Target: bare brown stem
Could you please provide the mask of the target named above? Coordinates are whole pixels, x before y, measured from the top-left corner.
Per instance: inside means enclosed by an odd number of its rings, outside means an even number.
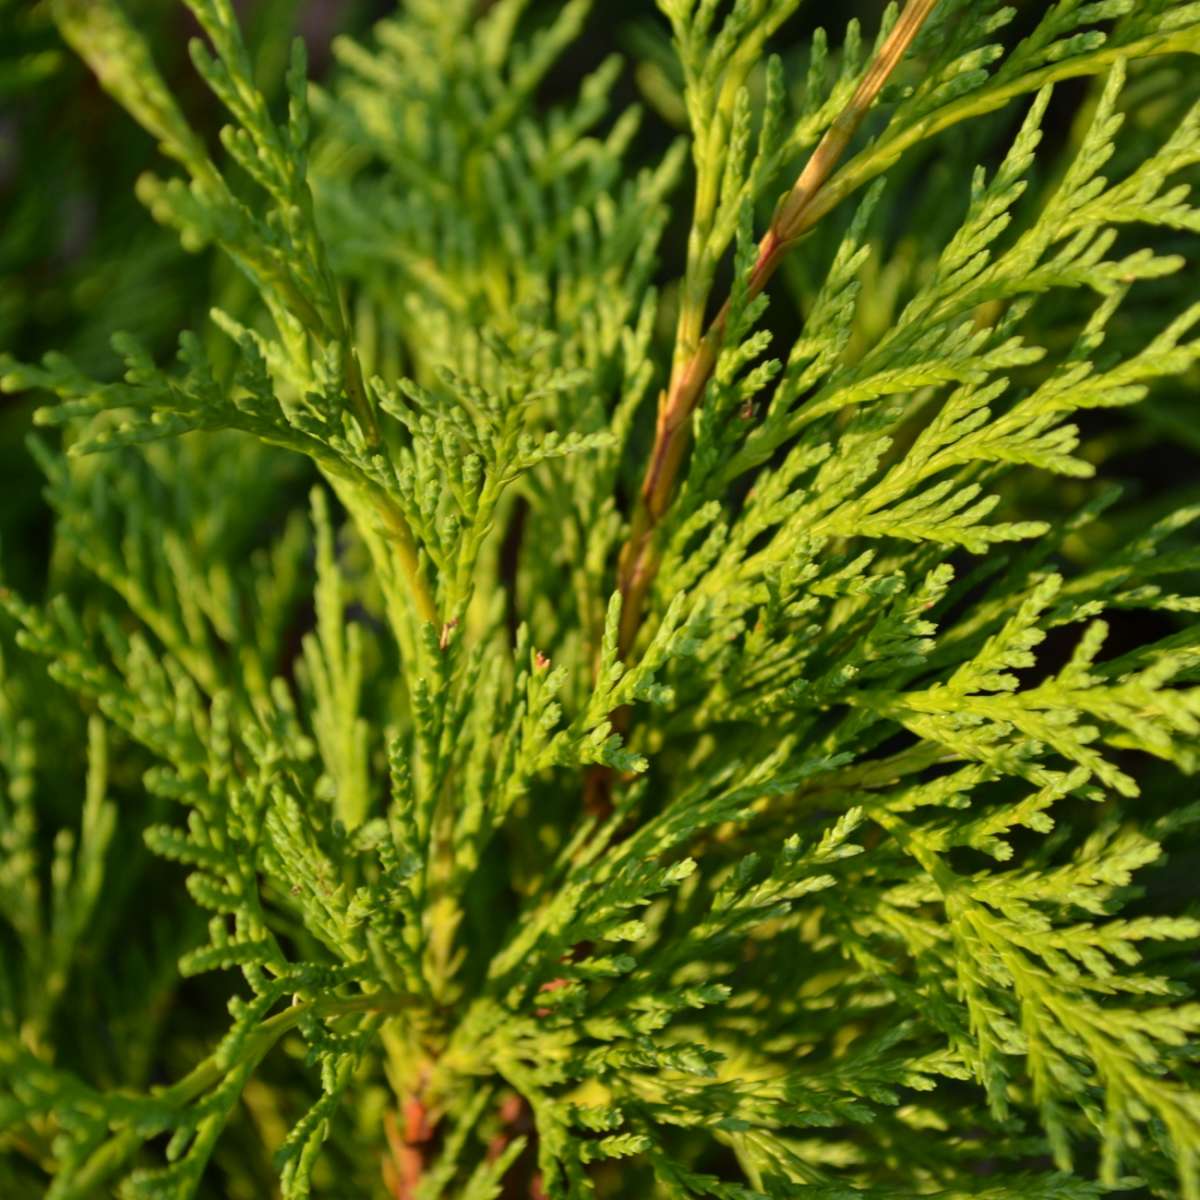
[[[731,300],[727,299],[690,355],[678,353],[683,342],[678,342],[669,387],[660,394],[654,444],[644,474],[627,539],[618,561],[618,587],[623,599],[618,645],[619,656],[627,658],[641,625],[646,597],[660,567],[655,532],[670,504],[678,472],[688,446],[691,417],[712,374],[728,322]],[[783,198],[761,242],[746,288],[751,299],[761,293],[789,248],[829,210],[813,204],[881,91],[935,7],[939,0],[911,0],[879,49],[847,105],[824,134],[790,192]],[[584,803],[587,812],[602,816],[611,810],[611,770],[594,767],[585,780]],[[628,710],[612,714],[613,727],[623,734],[628,726]]]
[[[619,645],[621,657],[627,656],[641,623],[645,599],[659,566],[653,538],[670,502],[676,478],[687,448],[691,418],[712,373],[725,332],[730,305],[727,299],[690,357],[678,358],[668,387],[660,396],[654,445],[644,475],[630,529],[618,563],[618,586],[623,598]],[[750,297],[758,296],[774,273],[788,248],[815,224],[814,202],[881,90],[937,4],[937,0],[910,0],[864,75],[849,102],[823,136],[789,194],[783,199],[759,245],[759,252],[747,286]]]

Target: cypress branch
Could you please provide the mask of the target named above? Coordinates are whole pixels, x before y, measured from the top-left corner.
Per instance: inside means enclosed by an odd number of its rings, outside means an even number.
[[[1200,7],[1189,0],[1061,0],[1020,10],[955,0],[864,7],[870,26],[815,31],[798,0],[662,0],[655,6],[412,0],[369,30],[352,11],[314,83],[286,1],[186,0],[199,33],[182,68],[161,29],[117,0],[0,9],[0,84],[18,92],[14,231],[0,231],[0,389],[23,396],[0,427],[14,498],[0,519],[0,1194],[23,1198],[389,1195],[404,1200],[1095,1198],[1114,1192],[1200,1200],[1200,1007],[1195,1000],[1197,806],[1186,790],[1200,764],[1199,503],[1187,413],[1200,361],[1194,274],[1200,146]],[[80,187],[98,199],[99,235],[66,256],[54,213]],[[70,47],[117,103],[97,108],[79,86]],[[61,101],[89,106],[88,139],[65,136]],[[192,68],[217,103],[206,108],[178,76]],[[9,453],[30,412],[38,436]],[[140,150],[118,108],[151,134]]]

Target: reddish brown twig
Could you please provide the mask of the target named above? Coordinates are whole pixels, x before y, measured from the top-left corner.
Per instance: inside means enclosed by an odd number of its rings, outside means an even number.
[[[539,993],[547,993],[559,990],[569,985],[569,980],[562,977],[558,977],[540,985],[538,989]],[[535,1016],[541,1018],[551,1015],[552,1009],[540,1007],[535,1010]]]
[[[425,1161],[424,1145],[433,1138],[433,1125],[429,1110],[418,1095],[410,1095],[403,1104],[404,1130],[400,1132],[393,1111],[385,1113],[384,1125],[389,1151],[383,1162],[384,1183],[390,1195],[397,1200],[415,1200],[418,1188],[424,1173]]]
[[[623,599],[618,645],[620,658],[628,657],[641,624],[645,600],[660,565],[654,537],[670,503],[678,473],[688,445],[691,419],[712,373],[725,334],[731,300],[727,299],[689,357],[677,355],[668,386],[660,395],[654,442],[636,502],[629,534],[618,560],[618,587]],[[879,93],[937,4],[937,0],[911,0],[879,49],[847,105],[825,133],[790,192],[782,200],[760,244],[747,285],[749,299],[761,293],[788,251],[824,214],[813,204]],[[585,780],[585,808],[601,818],[611,811],[611,771],[595,767]],[[618,713],[612,715],[615,730],[624,733],[628,714]]]
[[[619,645],[622,658],[629,652],[641,622],[644,600],[657,572],[658,560],[653,547],[654,534],[669,504],[678,470],[687,447],[691,418],[713,370],[725,332],[730,305],[727,299],[690,357],[676,363],[668,388],[660,395],[654,445],[643,477],[629,535],[618,562],[618,586],[623,598]],[[812,205],[881,90],[936,5],[937,0],[911,0],[872,61],[846,107],[827,130],[790,192],[781,202],[763,239],[746,288],[750,299],[758,295],[773,275],[787,250],[815,224]]]
[[[526,1113],[524,1099],[516,1093],[509,1093],[501,1102],[498,1112],[501,1123],[501,1130],[490,1140],[486,1153],[487,1161],[492,1162],[500,1157],[516,1135],[522,1131],[522,1127],[530,1124]]]

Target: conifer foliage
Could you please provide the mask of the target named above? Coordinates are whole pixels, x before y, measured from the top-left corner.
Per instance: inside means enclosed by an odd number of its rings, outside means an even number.
[[[1200,214],[1188,192],[1200,169],[1200,4],[1177,0],[881,3],[871,23],[809,33],[801,0],[657,0],[627,30],[632,60],[588,58],[603,2],[408,0],[361,40],[338,39],[330,76],[313,84],[298,40],[281,90],[263,83],[231,0],[191,0],[193,65],[227,120],[217,145],[202,135],[119,0],[48,0],[58,31],[163,154],[137,194],[186,249],[235,263],[245,283],[199,298],[171,360],[128,331],[114,340],[113,371],[96,376],[64,355],[0,362],[0,387],[40,397],[32,446],[56,520],[49,598],[0,591],[0,1192],[52,1200],[390,1196],[405,1200],[581,1197],[1076,1200],[1112,1193],[1200,1199],[1200,1003],[1192,998],[1200,924],[1188,872],[1200,812],[1190,774],[1200,765],[1200,494],[1192,484],[1122,493],[1123,445],[1196,448],[1194,394],[1200,375]]]

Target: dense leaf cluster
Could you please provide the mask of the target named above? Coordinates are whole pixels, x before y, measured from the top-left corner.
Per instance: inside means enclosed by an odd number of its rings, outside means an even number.
[[[1188,193],[1200,165],[1200,5],[1172,0],[1062,0],[1013,8],[955,0],[887,7],[873,42],[857,27],[789,42],[800,0],[661,0],[629,34],[651,116],[616,99],[626,67],[608,58],[565,90],[554,66],[589,34],[590,0],[410,0],[362,41],[338,39],[332,79],[313,85],[297,41],[278,104],[227,0],[191,0],[193,65],[229,118],[216,147],[198,133],[118,0],[49,0],[59,32],[170,160],[137,194],[191,252],[215,248],[241,272],[169,362],[123,333],[111,376],[64,355],[0,363],[0,388],[48,396],[31,442],[57,522],[49,600],[1,590],[0,761],[0,1189],[14,1197],[599,1197],[1084,1199],[1113,1190],[1200,1199],[1200,1004],[1189,998],[1200,920],[1162,865],[1197,845],[1189,776],[1200,763],[1200,492],[1120,495],[1120,443],[1197,445],[1179,396],[1200,377],[1194,273],[1200,216]],[[169,1000],[212,972],[228,1006],[189,1029]],[[87,745],[80,779],[42,750],[58,743]]]

